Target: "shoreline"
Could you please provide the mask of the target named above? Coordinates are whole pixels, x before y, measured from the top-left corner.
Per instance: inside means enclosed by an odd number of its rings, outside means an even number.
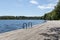
[[[29,26],[27,29],[35,28],[37,25],[42,26],[46,23],[49,21],[39,24],[34,25],[30,28]],[[18,29],[6,32],[2,33],[0,33],[0,34],[4,34],[7,33],[19,30],[23,30],[27,28],[22,29],[24,28],[20,29]]]
[[[4,33],[0,34],[0,40],[39,40],[37,39],[42,40],[45,38],[45,37],[39,34],[44,33],[50,33],[47,31],[51,28],[60,27],[60,21],[48,21],[45,23],[43,23],[39,25],[35,25],[34,27],[26,29],[20,29],[9,32]],[[42,38],[41,39],[41,37],[42,37]]]

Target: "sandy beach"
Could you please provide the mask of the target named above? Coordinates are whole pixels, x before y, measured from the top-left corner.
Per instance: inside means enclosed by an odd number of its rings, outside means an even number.
[[[59,39],[60,33],[59,35],[60,29],[60,21],[47,21],[46,23],[35,25],[31,28],[25,29],[20,29],[8,32],[4,33],[1,33],[0,36],[0,40],[46,40],[51,39],[49,40],[53,40],[57,39],[55,40]],[[56,35],[58,36],[55,36]]]

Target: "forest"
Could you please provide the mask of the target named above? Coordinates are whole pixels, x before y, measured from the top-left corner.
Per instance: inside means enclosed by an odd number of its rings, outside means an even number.
[[[43,16],[42,17],[43,19],[48,20],[60,20],[60,0],[59,1],[55,7],[51,12],[47,13]]]
[[[43,18],[39,17],[32,17],[20,16],[0,16],[0,20],[26,20],[24,19],[31,20],[37,20],[35,19],[39,20]]]

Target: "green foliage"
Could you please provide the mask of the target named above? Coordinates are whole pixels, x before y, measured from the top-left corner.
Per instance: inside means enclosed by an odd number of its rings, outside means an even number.
[[[40,19],[39,20],[43,18],[39,17],[32,17],[20,16],[0,16],[0,20],[23,20],[28,19],[29,20],[33,19],[32,20],[36,19]]]
[[[43,18],[46,20],[59,20],[60,18],[60,0],[59,1],[55,7],[56,8],[49,13],[45,14]]]

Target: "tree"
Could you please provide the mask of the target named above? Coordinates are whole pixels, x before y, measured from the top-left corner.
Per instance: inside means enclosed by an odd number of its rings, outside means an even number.
[[[59,20],[60,18],[60,0],[59,1],[55,7],[55,9],[48,13],[44,15],[44,19],[51,20]]]

